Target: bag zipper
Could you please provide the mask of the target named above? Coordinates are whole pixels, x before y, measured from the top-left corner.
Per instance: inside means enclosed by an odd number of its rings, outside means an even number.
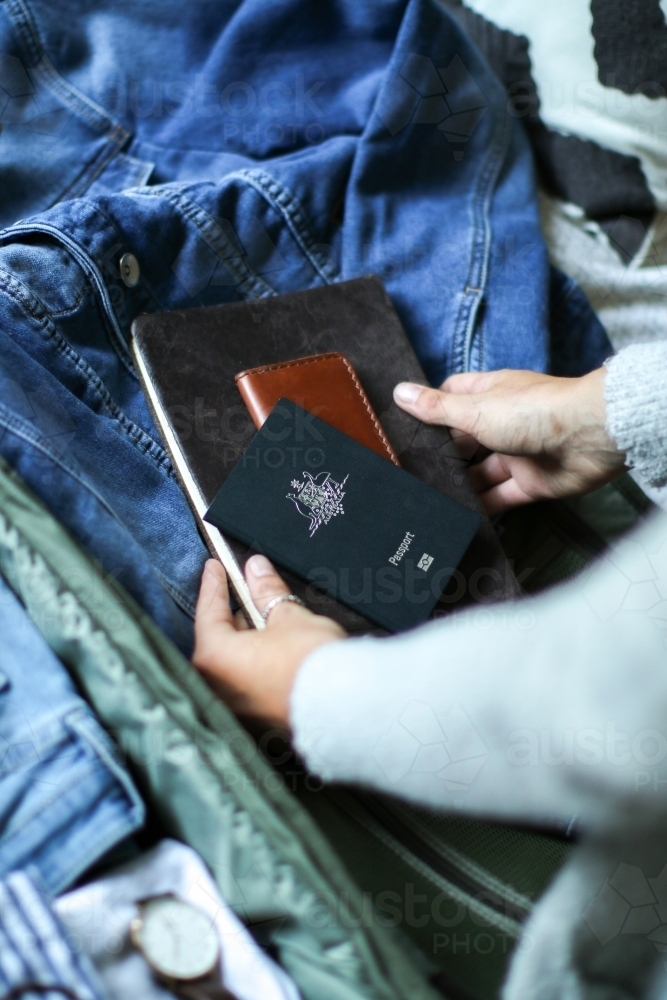
[[[419,825],[408,809],[394,803],[390,805],[371,795],[365,795],[362,801],[357,794],[331,787],[327,792],[338,806],[370,834],[436,888],[467,908],[477,919],[516,939],[532,908],[532,901],[526,896],[496,877],[456,849],[442,843],[439,839]]]

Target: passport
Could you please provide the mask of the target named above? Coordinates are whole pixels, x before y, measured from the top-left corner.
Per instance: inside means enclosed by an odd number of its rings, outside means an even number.
[[[250,442],[206,512],[205,520],[308,581],[310,606],[317,605],[317,593],[324,591],[390,632],[400,632],[426,621],[481,523],[480,515],[430,486],[292,402],[282,398]]]

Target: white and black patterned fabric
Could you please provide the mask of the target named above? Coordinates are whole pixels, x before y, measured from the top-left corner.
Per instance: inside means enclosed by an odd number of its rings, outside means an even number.
[[[470,34],[506,87],[514,113],[524,121],[531,138],[542,183],[550,193],[581,208],[588,217],[600,223],[623,262],[631,260],[641,245],[657,208],[667,207],[667,0],[562,0],[557,4],[538,4],[528,0],[442,0]]]

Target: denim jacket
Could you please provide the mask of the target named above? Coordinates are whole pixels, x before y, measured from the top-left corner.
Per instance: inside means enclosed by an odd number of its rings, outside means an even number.
[[[0,451],[70,530],[131,592],[184,651],[190,648],[193,605],[205,551],[141,393],[128,348],[130,323],[140,313],[266,296],[375,272],[383,278],[427,375],[436,385],[451,372],[506,367],[548,369],[551,337],[564,370],[573,375],[599,364],[610,351],[605,332],[572,281],[550,271],[539,227],[529,146],[499,84],[477,49],[435,0],[386,0],[368,5],[349,0],[252,0],[218,3],[120,2],[5,0],[0,6],[0,93],[4,131],[0,140],[0,217],[9,226],[0,236]]]

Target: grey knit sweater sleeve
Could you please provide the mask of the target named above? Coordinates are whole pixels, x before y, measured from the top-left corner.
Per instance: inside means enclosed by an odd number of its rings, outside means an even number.
[[[308,656],[298,672],[290,700],[295,745],[310,769],[329,781],[358,782],[426,805],[515,820],[564,823],[577,814],[588,829],[607,829],[630,818],[659,814],[667,825],[667,652],[664,628],[667,617],[667,515],[661,513],[585,575],[536,598],[508,604],[472,608],[410,632],[388,638],[352,638],[325,645]]]
[[[635,469],[653,486],[667,485],[667,342],[630,345],[606,362],[605,396],[607,411],[607,431],[621,450],[625,451],[628,466]]]
[[[667,739],[655,774],[665,769],[651,796],[642,795],[641,754],[616,751],[617,728],[626,735],[663,730],[667,711],[667,652],[659,624],[667,619],[667,521],[659,519],[627,543],[644,568],[639,578],[627,552],[600,563],[592,573],[534,601],[470,611],[391,639],[353,639],[325,646],[306,659],[297,676],[290,706],[296,744],[308,765],[329,780],[357,781],[429,805],[534,821],[564,820],[578,813],[587,825],[603,827],[638,807],[667,812]],[[608,429],[634,466],[655,485],[667,481],[667,344],[631,345],[607,363],[606,386]],[[562,741],[575,740],[571,752]],[[587,746],[589,738],[605,747]]]
[[[592,933],[591,902],[598,899],[605,915],[611,911],[610,872],[658,872],[664,867],[667,815],[667,516],[659,514],[630,538],[622,541],[589,572],[538,598],[502,605],[474,608],[388,640],[369,637],[332,642],[311,653],[300,667],[290,699],[294,743],[309,768],[330,781],[354,782],[436,808],[513,821],[563,824],[576,815],[589,836],[536,907],[525,934],[530,946],[516,949],[503,1000],[588,1000],[604,995],[629,995],[628,984],[638,975],[634,997],[667,996],[667,972],[662,969],[664,955],[652,952],[648,934],[641,952],[639,933],[617,936],[605,951]],[[667,343],[627,347],[606,365],[607,428],[632,465],[655,485],[667,481]]]

